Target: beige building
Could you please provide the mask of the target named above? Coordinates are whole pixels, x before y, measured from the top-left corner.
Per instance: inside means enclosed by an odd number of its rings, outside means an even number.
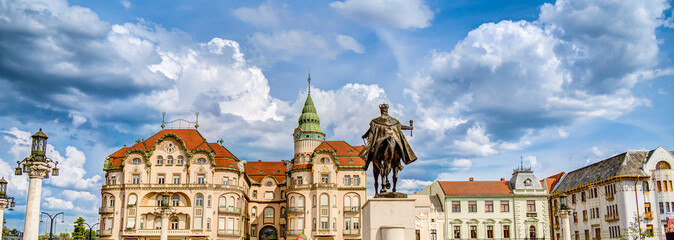
[[[444,239],[444,212],[440,198],[434,195],[418,195],[414,194],[407,197],[414,199],[415,213],[415,232],[417,240],[439,240]]]
[[[196,129],[163,129],[149,138],[124,147],[109,156],[105,161],[106,181],[101,190],[102,204],[100,210],[101,239],[159,239],[163,233],[170,239],[293,239],[301,233],[313,239],[362,239],[360,230],[361,216],[360,210],[366,199],[366,173],[362,168],[365,162],[357,156],[362,146],[354,147],[342,141],[325,141],[325,134],[321,131],[319,118],[309,93],[294,133],[294,155],[291,161],[257,161],[249,162],[239,159],[223,146],[223,142],[209,143]]]

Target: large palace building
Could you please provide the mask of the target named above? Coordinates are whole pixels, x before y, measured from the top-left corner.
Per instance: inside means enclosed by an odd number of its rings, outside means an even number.
[[[162,130],[145,140],[140,140],[130,146],[125,146],[105,159],[106,182],[101,189],[102,201],[100,211],[101,239],[209,239],[295,239],[297,235],[304,234],[313,239],[362,239],[360,228],[361,216],[360,210],[366,199],[366,173],[363,169],[364,161],[357,156],[363,146],[352,146],[343,141],[326,141],[320,126],[320,121],[309,92],[296,129],[293,133],[294,155],[290,161],[246,161],[238,158],[224,146],[222,141],[210,144],[196,129],[172,129],[162,126]]]

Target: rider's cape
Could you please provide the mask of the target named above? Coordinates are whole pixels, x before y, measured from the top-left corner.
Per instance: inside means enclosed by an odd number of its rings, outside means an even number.
[[[394,144],[396,149],[400,150],[398,154],[405,165],[409,164],[417,159],[417,157],[409,145],[401,129],[401,124],[394,118],[388,115],[384,115],[374,119],[370,123],[370,128],[367,132],[367,142],[363,149],[358,155],[365,160],[366,164],[374,160],[376,151],[381,147],[383,142],[388,138],[390,138]],[[397,164],[402,170],[402,164]],[[398,159],[394,159],[396,162]]]

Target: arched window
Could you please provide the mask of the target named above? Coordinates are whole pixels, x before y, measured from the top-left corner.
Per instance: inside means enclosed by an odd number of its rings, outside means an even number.
[[[211,205],[211,201],[212,203],[211,199],[212,199],[210,195],[208,197],[207,203],[207,207],[209,207],[210,209]]]
[[[255,207],[253,207],[251,211],[252,216],[255,217],[256,217],[257,213],[257,208]]]
[[[178,218],[172,218],[171,221],[170,229],[178,229]]]
[[[156,219],[155,217],[155,229],[161,229],[161,218],[157,217]]]
[[[274,209],[272,207],[268,207],[264,209],[264,218],[272,218],[273,220],[274,216]]]
[[[292,208],[296,207],[295,197],[293,197],[295,196],[291,197],[290,206]]]
[[[112,196],[110,198],[110,204],[109,206],[113,208],[114,208],[115,202],[115,198],[116,197]]]
[[[329,206],[329,196],[327,194],[323,194],[321,195],[320,204],[322,206]]]
[[[314,207],[316,207],[317,203],[317,199],[315,195],[313,197],[313,202],[312,200],[313,206]]]
[[[163,163],[163,157],[162,156],[158,156],[157,159],[157,165],[162,165]]]
[[[173,163],[173,157],[172,156],[168,156],[167,159],[167,163],[168,165],[172,165]]]
[[[345,196],[344,199],[344,206],[345,208],[349,208],[351,204],[351,198],[349,196]]]
[[[219,199],[219,207],[222,208],[226,207],[227,206],[226,201],[227,203],[226,198],[225,196],[221,196]]]
[[[359,196],[357,195],[355,195],[352,200],[352,207],[360,207],[360,205]]]
[[[196,204],[195,202],[196,207],[203,207],[203,195],[199,194],[197,194],[196,197]]]
[[[103,205],[105,207],[108,203],[108,198],[109,197],[105,196],[104,195],[102,207]]]
[[[128,201],[128,206],[135,206],[136,204],[137,199],[137,195],[133,194],[131,194],[130,196],[129,194]]]
[[[657,169],[671,169],[671,167],[669,163],[665,161],[661,161],[657,163],[656,168]]]
[[[177,159],[177,163],[178,165],[182,165],[184,161],[184,160],[183,156],[178,156]]]
[[[179,206],[179,203],[180,199],[179,195],[174,195],[172,198],[172,206]]]
[[[207,219],[206,228],[208,230],[210,230],[211,223],[211,219],[209,218]]]
[[[536,230],[535,226],[530,226],[529,231],[529,238],[532,239],[536,239]]]
[[[232,198],[230,195],[229,200],[229,207],[233,209],[235,205],[235,201],[233,196]]]
[[[296,206],[301,207],[303,208],[305,205],[305,200],[304,196],[300,196],[298,199],[298,205]]]

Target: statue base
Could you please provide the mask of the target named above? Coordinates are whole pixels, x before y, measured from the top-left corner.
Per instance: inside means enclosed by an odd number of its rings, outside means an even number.
[[[362,208],[363,228],[363,240],[404,240],[415,239],[415,209],[414,205],[415,199],[406,198],[407,194],[397,193],[382,193],[384,195],[367,200]],[[389,195],[394,197],[384,197]]]
[[[374,198],[407,198],[408,195],[404,193],[394,192],[386,192],[382,193],[379,193],[374,196]]]

